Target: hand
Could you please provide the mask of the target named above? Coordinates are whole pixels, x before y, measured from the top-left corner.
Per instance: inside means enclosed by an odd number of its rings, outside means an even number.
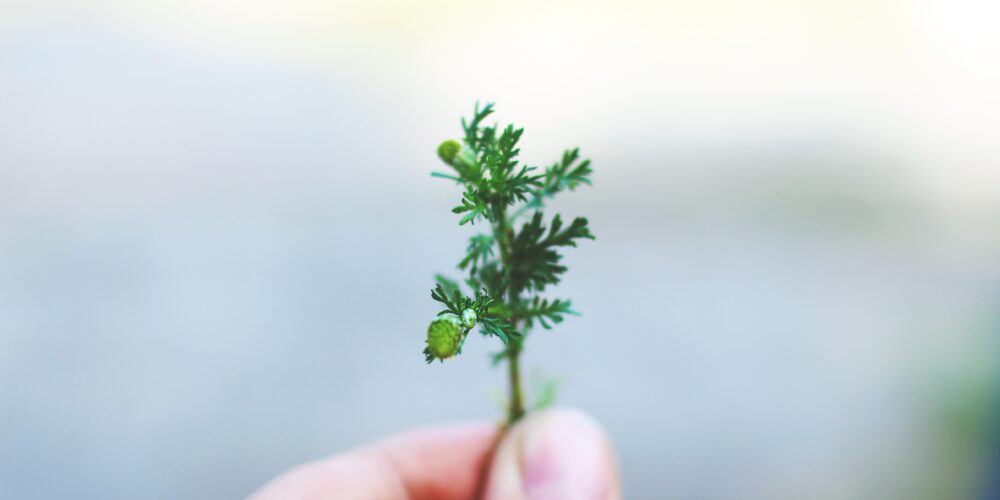
[[[493,423],[463,424],[416,431],[395,436],[352,452],[297,467],[279,477],[254,494],[251,500],[317,500],[321,499],[440,500],[614,500],[622,498],[612,449],[605,433],[595,421],[582,412],[574,410],[552,410],[531,414],[517,424],[497,442],[499,428]]]

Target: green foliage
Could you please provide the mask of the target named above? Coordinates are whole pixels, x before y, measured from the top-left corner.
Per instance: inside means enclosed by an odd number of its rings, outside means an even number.
[[[524,412],[516,361],[523,346],[524,334],[537,323],[547,330],[562,322],[566,315],[576,315],[569,300],[544,298],[540,295],[547,287],[558,283],[567,269],[561,262],[561,249],[576,246],[581,239],[594,239],[586,218],[576,217],[566,226],[558,213],[546,223],[542,209],[545,201],[564,191],[572,191],[581,185],[590,185],[592,171],[589,160],[581,159],[578,148],[565,150],[560,160],[543,169],[521,163],[519,143],[524,131],[510,124],[502,128],[483,122],[494,112],[493,103],[481,107],[477,104],[470,119],[461,121],[464,136],[461,141],[445,140],[438,148],[438,156],[453,170],[449,173],[434,172],[433,176],[452,180],[463,188],[461,197],[452,212],[459,215],[458,225],[487,221],[490,231],[471,236],[464,256],[456,266],[467,274],[464,283],[477,292],[474,297],[463,294],[458,283],[439,275],[431,297],[446,307],[439,314],[461,317],[465,311],[473,311],[482,334],[499,338],[505,345],[504,350],[494,356],[494,362],[510,361],[512,380],[509,416],[512,422]],[[530,210],[532,217],[518,226],[520,216]]]
[[[559,379],[551,378],[548,379],[537,376],[532,381],[532,392],[534,396],[533,400],[532,409],[539,410],[550,407],[554,404],[560,383]]]
[[[495,240],[492,235],[480,234],[472,237],[467,248],[467,253],[466,257],[462,259],[458,265],[460,269],[465,270],[470,267],[470,274],[476,274],[480,266],[488,263],[493,255],[493,251]]]
[[[580,315],[571,309],[571,301],[567,300],[557,299],[550,301],[537,296],[531,301],[530,307],[524,310],[521,314],[525,321],[526,328],[530,328],[536,320],[546,330],[553,328],[550,322],[556,324],[561,323],[564,319],[564,315]]]
[[[461,119],[462,127],[465,134],[465,144],[473,150],[480,151],[480,142],[482,139],[482,134],[479,129],[479,126],[484,119],[493,113],[493,103],[489,103],[480,111],[478,102],[476,103],[472,119],[467,123],[464,117]],[[495,125],[489,135],[495,134]]]
[[[491,208],[480,190],[470,187],[466,189],[461,200],[461,204],[453,208],[452,212],[458,214],[468,212],[459,222],[460,226],[470,222],[474,223],[479,218],[484,218],[492,222],[492,215]]]
[[[560,161],[546,168],[545,172],[541,179],[540,185],[532,190],[532,197],[529,203],[525,205],[524,209],[534,209],[541,208],[545,199],[554,197],[558,193],[564,190],[574,191],[579,185],[592,185],[589,177],[592,172],[590,165],[590,160],[583,160],[578,163],[579,157],[579,147],[565,151]]]
[[[560,275],[568,269],[559,263],[562,256],[557,252],[558,247],[576,247],[576,239],[594,239],[588,228],[587,219],[579,217],[573,220],[569,227],[562,229],[562,221],[558,213],[552,220],[547,231],[544,225],[542,212],[536,211],[531,220],[522,227],[513,240],[509,287],[519,290],[541,291],[549,284],[559,283]]]
[[[439,276],[438,283],[431,293],[432,299],[443,304],[446,308],[438,312],[438,316],[451,315],[461,318],[469,311],[475,313],[473,317],[480,327],[480,333],[486,336],[493,336],[498,338],[505,344],[516,338],[520,337],[520,333],[497,313],[497,308],[491,307],[494,301],[485,290],[480,290],[475,297],[464,296],[455,282]]]
[[[435,281],[439,286],[443,288],[443,292],[446,296],[450,296],[457,292],[461,293],[458,283],[450,279],[445,276],[440,274],[435,274]]]

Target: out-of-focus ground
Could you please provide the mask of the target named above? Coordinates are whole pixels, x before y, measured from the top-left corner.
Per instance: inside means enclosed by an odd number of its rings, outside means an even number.
[[[566,196],[552,208],[568,216],[589,215],[598,239],[568,253],[569,275],[550,295],[571,298],[584,315],[530,337],[526,361],[530,373],[562,379],[559,403],[585,408],[606,425],[616,445],[629,498],[908,499],[987,498],[986,485],[997,478],[1000,341],[1000,52],[996,6],[985,2],[708,2],[696,7],[679,3],[510,2],[488,6],[455,2],[75,2],[67,0],[0,4],[0,498],[206,499],[242,497],[285,468],[416,425],[496,415],[503,374],[487,366],[494,345],[474,337],[457,360],[427,367],[420,353],[426,324],[437,310],[428,295],[434,273],[453,270],[469,234],[449,211],[460,195],[454,186],[430,176],[437,142],[455,135],[476,98],[498,101],[498,119],[526,126],[522,156],[531,164],[546,164],[576,144],[595,162],[595,186]]]

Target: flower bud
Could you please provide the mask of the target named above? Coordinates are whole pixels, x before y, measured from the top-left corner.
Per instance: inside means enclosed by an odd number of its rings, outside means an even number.
[[[454,140],[446,140],[439,145],[437,152],[439,156],[446,164],[454,166],[455,157],[461,151],[462,147],[460,143]]]
[[[474,327],[478,321],[478,317],[474,309],[464,309],[462,316],[462,321],[466,329],[470,329]]]
[[[442,360],[454,356],[458,352],[467,331],[461,318],[452,313],[445,313],[434,319],[429,326],[427,336],[427,353],[430,357],[428,359],[434,358]]]

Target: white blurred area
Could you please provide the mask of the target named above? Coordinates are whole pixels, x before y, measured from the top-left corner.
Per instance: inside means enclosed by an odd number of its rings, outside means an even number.
[[[428,295],[433,273],[453,270],[469,235],[448,211],[460,194],[452,185],[430,177],[437,143],[454,135],[476,100],[497,101],[497,120],[524,125],[523,157],[544,165],[577,144],[595,162],[595,186],[566,196],[553,209],[590,218],[599,240],[569,252],[570,274],[550,295],[571,298],[584,315],[529,339],[527,366],[564,381],[559,402],[585,408],[605,424],[617,445],[628,498],[740,499],[983,498],[1000,394],[1000,3],[984,1],[547,2],[255,1],[33,1],[0,3],[0,498],[241,498],[284,468],[416,425],[498,415],[492,395],[503,388],[502,373],[487,366],[493,346],[476,337],[457,360],[427,368],[420,354],[426,322],[436,310]]]

